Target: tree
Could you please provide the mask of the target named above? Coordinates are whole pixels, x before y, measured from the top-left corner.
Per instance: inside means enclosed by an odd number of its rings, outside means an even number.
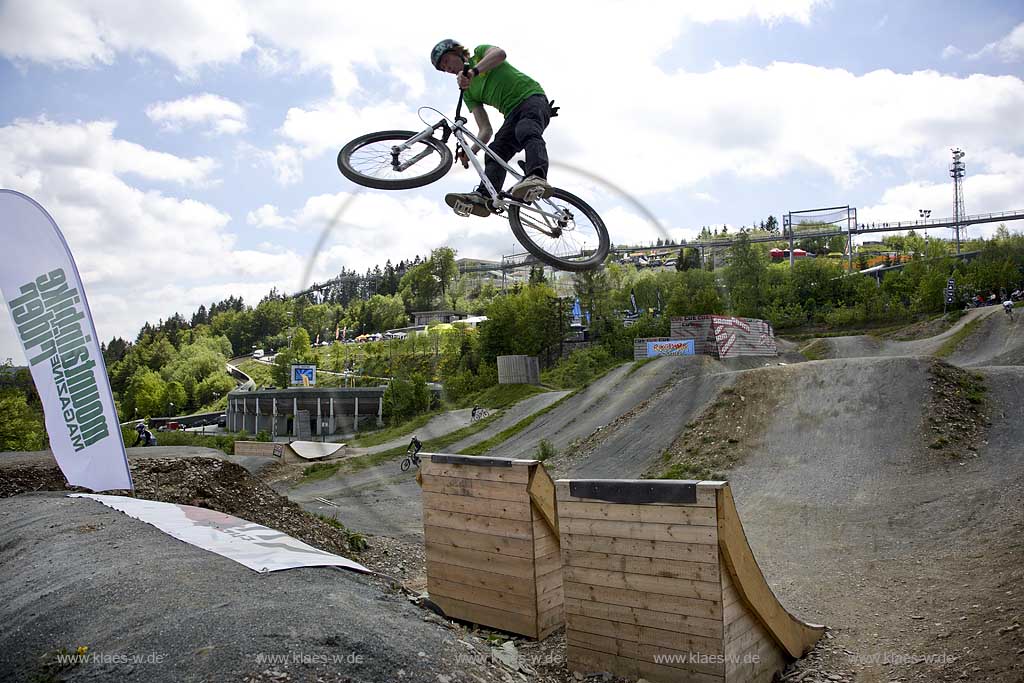
[[[680,272],[700,268],[700,253],[698,249],[690,247],[686,247],[680,249],[676,262],[676,270]]]
[[[493,362],[498,355],[523,355],[542,356],[553,346],[560,342],[564,326],[559,302],[550,288],[544,285],[526,287],[518,293],[496,298],[486,310],[488,320],[479,327],[481,355],[486,362]]]
[[[455,262],[455,251],[445,246],[432,250],[429,260],[427,261],[430,273],[437,281],[437,285],[440,290],[441,301],[443,306],[448,288],[450,284],[458,275],[458,269]]]
[[[766,285],[767,263],[763,250],[750,243],[748,235],[740,234],[731,248],[731,262],[725,273],[725,280],[729,289],[733,311],[741,317],[759,317],[762,305],[766,298]]]
[[[164,414],[166,384],[157,372],[148,368],[139,368],[131,378],[126,389],[122,402],[123,419],[127,420]]]
[[[547,280],[544,273],[544,266],[539,264],[535,264],[530,267],[529,279],[528,281],[530,285],[546,284]]]
[[[433,274],[429,262],[425,262],[409,268],[401,278],[399,286],[401,295],[407,307],[412,310],[417,311],[431,310],[439,293],[438,281]]]
[[[0,390],[0,414],[3,418],[0,422],[0,451],[32,451],[45,449],[47,440],[43,417],[41,411],[30,406],[24,395],[13,389]]]
[[[778,222],[774,216],[770,215],[767,220],[764,224],[764,229],[770,234],[778,234],[779,231]]]
[[[173,415],[185,412],[187,407],[188,399],[185,389],[181,383],[176,381],[173,381],[166,384],[163,397],[163,410],[164,414]]]

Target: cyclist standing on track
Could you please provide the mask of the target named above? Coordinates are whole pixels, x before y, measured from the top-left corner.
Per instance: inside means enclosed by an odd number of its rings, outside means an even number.
[[[1012,320],[1013,314],[1013,304],[1012,300],[1005,300],[1002,304],[1004,311]]]
[[[436,43],[431,53],[431,61],[435,69],[456,75],[460,89],[464,90],[464,103],[476,120],[479,139],[486,144],[490,140],[492,129],[484,104],[497,108],[506,119],[488,147],[506,162],[522,149],[526,151],[525,178],[510,189],[510,194],[517,200],[551,196],[551,187],[547,184],[548,159],[543,133],[556,110],[537,82],[511,65],[506,59],[506,53],[501,48],[489,45],[478,45],[472,54],[456,40],[446,39]],[[488,196],[482,184],[471,193],[449,193],[445,202],[459,215],[489,216]],[[506,174],[502,166],[487,155],[484,172],[496,191],[501,192]],[[469,162],[464,150],[459,149],[457,157],[466,168]],[[471,66],[468,75],[462,73],[465,62]],[[475,143],[469,152],[476,154],[480,148]]]

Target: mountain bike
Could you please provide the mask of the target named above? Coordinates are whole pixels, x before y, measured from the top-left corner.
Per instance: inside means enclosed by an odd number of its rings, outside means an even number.
[[[406,454],[401,463],[400,468],[402,472],[408,471],[413,464],[419,469],[420,459],[418,455],[418,450],[415,450],[411,444],[407,449]]]
[[[435,182],[447,174],[453,164],[453,155],[447,144],[454,134],[456,151],[464,151],[490,198],[488,206],[493,214],[507,216],[513,233],[527,251],[541,261],[557,269],[576,272],[594,269],[603,264],[609,249],[609,234],[599,214],[580,198],[562,189],[553,188],[549,197],[529,197],[519,200],[492,184],[485,174],[483,164],[470,151],[472,144],[477,144],[485,154],[503,166],[508,174],[518,182],[525,177],[503,160],[467,128],[467,119],[461,115],[464,95],[460,92],[454,120],[434,108],[424,107],[441,115],[442,119],[419,132],[399,130],[374,132],[351,140],[338,153],[338,166],[344,176],[357,184],[376,189],[397,190],[416,188]]]

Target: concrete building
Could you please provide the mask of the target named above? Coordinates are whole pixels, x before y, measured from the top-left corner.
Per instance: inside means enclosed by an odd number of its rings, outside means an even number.
[[[229,393],[226,417],[226,429],[231,432],[246,431],[253,434],[265,431],[276,437],[308,438],[356,431],[357,427],[365,429],[383,425],[383,397],[386,386],[357,388],[310,388],[269,389],[249,391],[234,391]]]
[[[246,431],[253,435],[265,430],[273,437],[310,438],[314,436],[326,436],[376,428],[383,425],[383,397],[387,386],[338,388],[300,387],[229,392],[226,416],[226,429],[231,432]],[[439,398],[442,390],[441,384],[427,383],[432,395]]]

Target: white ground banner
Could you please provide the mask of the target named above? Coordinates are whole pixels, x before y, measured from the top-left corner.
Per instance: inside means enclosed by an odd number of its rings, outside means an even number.
[[[46,427],[52,451],[68,483],[96,491],[134,489],[100,345],[77,268],[60,230],[46,211],[28,196],[9,190],[0,190],[0,242],[3,246],[0,290],[8,307],[44,408]]]
[[[173,537],[240,563],[258,572],[267,572],[301,567],[320,566],[337,566],[369,573],[367,568],[346,558],[317,549],[279,531],[226,514],[198,507],[117,496],[90,494],[69,494],[70,497],[90,498],[132,517],[152,525]]]

